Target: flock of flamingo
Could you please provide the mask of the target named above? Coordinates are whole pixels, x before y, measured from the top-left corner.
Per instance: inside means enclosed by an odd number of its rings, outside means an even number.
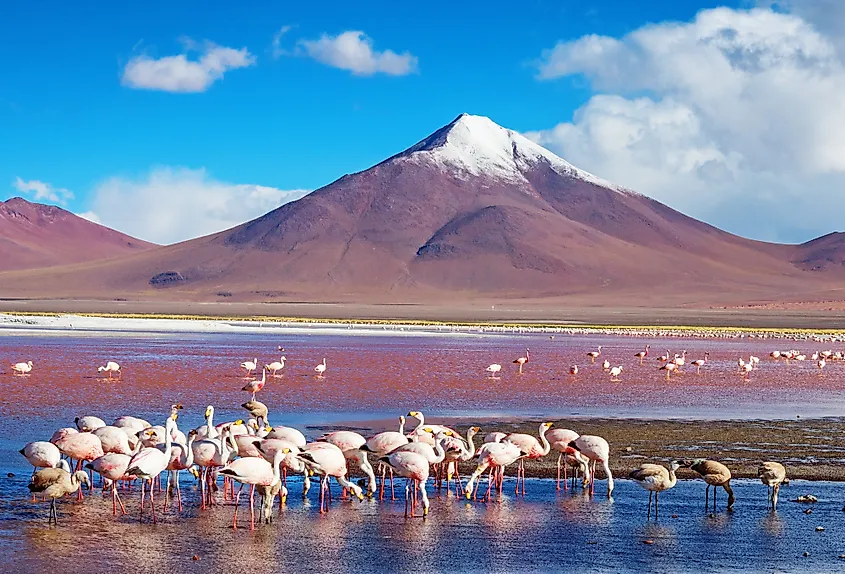
[[[176,425],[183,405],[175,403],[161,426],[130,415],[117,417],[110,425],[97,416],[76,417],[75,426],[58,429],[48,441],[30,442],[19,451],[34,467],[28,490],[51,500],[49,522],[58,522],[56,500],[75,492],[81,502],[83,485],[92,489],[94,471],[101,476],[103,488],[110,490],[114,515],[127,513],[119,492],[140,480],[140,521],[147,506],[153,523],[157,521],[155,493],[163,494],[162,512],[171,504],[183,511],[179,473],[188,470],[199,482],[201,510],[218,503],[219,480],[223,478],[223,499],[234,498],[233,528],[237,528],[240,491],[234,492],[234,482],[249,486],[250,529],[255,528],[255,492],[260,495],[259,521],[271,523],[276,496],[281,509],[288,496],[288,473],[301,473],[304,497],[308,495],[313,476],[319,478],[319,512],[327,512],[332,498],[329,480],[333,477],[343,490],[342,498],[384,497],[387,487],[395,498],[393,475],[405,478],[405,516],[428,516],[430,505],[426,486],[432,476],[437,489],[453,487],[465,497],[486,502],[502,492],[506,466],[516,465],[515,495],[525,495],[525,462],[557,451],[557,490],[571,488],[580,474],[582,486],[593,495],[597,465],[603,468],[609,497],[615,487],[609,464],[610,447],[606,439],[541,423],[537,436],[521,433],[489,432],[479,446],[475,445],[479,427],[469,427],[464,437],[448,426],[428,423],[419,410],[407,414],[419,423],[408,432],[405,417],[400,417],[398,430],[382,432],[369,437],[347,430],[326,433],[310,443],[298,428],[269,424],[269,408],[255,397],[266,385],[268,369],[274,377],[285,368],[285,356],[278,360],[263,366],[261,379],[253,378],[260,365],[257,359],[240,363],[250,381],[241,388],[251,396],[242,406],[250,418],[214,424],[214,406],[207,406],[204,424],[185,433]],[[677,469],[685,467],[695,471],[707,484],[705,504],[709,506],[711,485],[715,509],[717,488],[725,489],[729,511],[734,503],[730,469],[717,461],[697,459],[673,461],[668,468],[655,464],[643,464],[628,477],[650,493],[647,516],[657,515],[659,494],[675,486]],[[769,488],[769,504],[775,509],[780,486],[786,479],[786,469],[778,462],[764,462],[758,476]],[[658,358],[668,375],[686,365],[686,351],[671,357],[667,354]],[[121,376],[121,366],[111,360],[96,370],[104,374]],[[32,361],[12,365],[14,373],[25,376],[33,370]],[[798,351],[772,352],[773,359],[800,360]],[[474,463],[474,468],[464,485],[458,463]],[[524,356],[513,361],[522,373],[531,356],[527,348]],[[601,357],[602,346],[586,354],[592,363]],[[617,380],[623,367],[602,366]],[[831,352],[820,352],[818,362],[840,358]],[[326,359],[313,369],[319,378],[326,373]],[[642,364],[649,355],[648,345],[634,357]],[[740,366],[753,368],[760,360],[752,356],[748,362],[740,360]],[[354,482],[349,475],[351,465],[364,476]],[[707,363],[707,355],[690,363],[699,369]],[[494,363],[486,369],[494,377],[503,367]],[[479,497],[479,483],[486,477],[486,491]],[[166,473],[166,486],[161,485],[161,473]]]

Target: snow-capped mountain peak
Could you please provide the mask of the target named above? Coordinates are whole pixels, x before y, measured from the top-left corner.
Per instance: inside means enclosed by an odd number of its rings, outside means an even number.
[[[477,176],[486,176],[521,182],[526,180],[523,171],[532,167],[542,160],[560,174],[576,178],[617,191],[629,191],[574,166],[550,151],[515,131],[504,128],[488,118],[464,113],[450,123],[402,153],[397,157],[409,160],[425,159],[442,167]]]

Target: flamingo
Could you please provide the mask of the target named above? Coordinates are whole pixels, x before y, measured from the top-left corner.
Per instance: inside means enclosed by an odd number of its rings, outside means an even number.
[[[691,362],[693,363],[690,363],[695,366],[697,370],[697,374],[700,374],[700,371],[701,367],[705,365],[709,356],[709,352],[705,352],[704,357],[703,359],[699,359]]]
[[[658,357],[657,360],[665,363],[669,361],[670,357],[670,352],[668,349],[665,354]]]
[[[93,416],[85,416],[83,417],[76,417],[74,421],[77,427],[80,432],[91,432],[99,428],[105,427],[106,423],[100,418]]]
[[[780,358],[781,356],[781,352],[776,350],[770,353],[770,357],[776,360]]]
[[[127,514],[125,507],[120,499],[118,492],[117,483],[120,480],[134,480],[135,477],[126,473],[131,459],[129,455],[118,453],[107,453],[102,456],[86,464],[84,467],[98,473],[105,480],[109,481],[112,494],[113,508],[113,515],[117,516],[117,506],[119,505],[123,515]]]
[[[121,428],[113,426],[103,426],[92,431],[92,433],[100,439],[102,449],[105,454],[112,453],[117,453],[127,455],[133,454],[133,448],[130,444],[130,436]],[[135,442],[137,446],[137,439]]]
[[[758,476],[763,484],[768,487],[768,503],[772,510],[776,510],[778,498],[778,494],[781,484],[786,481],[786,469],[781,463],[775,462],[763,462],[758,469]]]
[[[54,443],[62,453],[72,459],[77,461],[76,468],[77,471],[81,469],[83,461],[90,461],[100,457],[104,454],[100,439],[94,434],[87,432],[81,432],[74,434],[70,434],[59,440]],[[78,500],[82,500],[82,491],[78,489]]]
[[[496,374],[499,373],[502,369],[502,365],[493,363],[495,364],[490,364],[485,370],[490,373],[491,373],[490,377],[492,378],[496,378]]]
[[[33,361],[28,361],[26,362],[21,362],[11,365],[11,368],[14,372],[14,374],[23,375],[29,374],[33,368]]]
[[[252,394],[252,400],[255,400],[255,394],[263,389],[266,383],[266,366],[262,371],[262,378],[259,380],[255,380],[251,381],[245,385],[242,389],[242,391],[251,392]]]
[[[27,488],[34,494],[42,493],[51,500],[49,522],[57,523],[57,517],[56,499],[77,491],[83,485],[90,487],[90,483],[87,474],[83,471],[78,471],[72,474],[66,461],[60,461],[59,466],[52,468],[44,468],[33,474]]]
[[[322,363],[317,365],[314,369],[314,370],[317,374],[317,378],[322,378],[327,368],[326,359],[324,357]]]
[[[484,439],[484,443],[498,443],[502,441],[507,435],[507,433],[496,431],[489,433],[485,435]]]
[[[663,466],[655,464],[644,463],[640,467],[629,474],[629,477],[641,487],[649,492],[649,499],[647,515],[647,519],[650,518],[650,514],[652,502],[652,496],[654,497],[655,519],[657,519],[659,510],[659,493],[674,487],[677,482],[676,471],[681,465],[679,461],[673,461],[668,470]]]
[[[605,359],[602,364],[602,368],[606,371],[610,369],[611,365],[609,361],[610,360]]]
[[[624,367],[620,365],[612,368],[608,371],[611,376],[611,382],[619,382],[619,376],[622,372]]]
[[[530,357],[530,352],[528,348],[526,348],[525,356],[516,359],[511,363],[519,365],[519,374],[523,374],[523,366],[529,361]]]
[[[575,376],[578,374],[579,370],[578,366],[576,365],[571,365],[569,369],[569,371],[570,375]]]
[[[61,459],[61,452],[53,443],[45,441],[35,441],[27,444],[21,449],[18,452],[25,457],[34,468],[57,468]]]
[[[745,363],[742,367],[742,371],[744,372],[744,380],[748,380],[750,372],[754,369],[753,363],[749,362]]]
[[[658,368],[658,370],[666,370],[666,380],[670,380],[670,373],[677,372],[678,368],[676,364],[669,362],[665,363],[665,364]]]
[[[413,506],[412,497],[416,495],[417,488],[422,501],[423,511],[422,518],[426,517],[429,512],[429,502],[426,491],[426,483],[429,477],[429,461],[423,456],[414,452],[396,452],[387,456],[379,457],[380,461],[391,468],[391,472],[395,471],[397,475],[407,478],[405,494],[405,516],[408,516],[409,501],[411,501],[411,516],[415,516]],[[412,482],[415,486],[413,493],[411,489]]]
[[[826,364],[826,360],[822,358],[818,360],[817,365],[819,370],[820,376]]]
[[[170,495],[172,479],[176,491],[178,510],[182,512],[182,507],[181,490],[179,480],[179,472],[183,470],[187,470],[193,467],[194,462],[193,445],[197,437],[197,432],[193,430],[189,432],[187,443],[174,441],[171,448],[171,455],[170,460],[166,468],[168,472],[168,480],[165,492],[165,497],[164,508],[166,512],[168,499]],[[166,445],[156,445],[162,452],[166,447]]]
[[[648,356],[649,352],[650,345],[646,345],[644,350],[639,352],[634,355],[635,358],[639,359],[641,366],[643,363],[644,359]]]
[[[320,504],[320,513],[325,513],[328,509],[327,499],[326,495],[329,488],[329,477],[334,477],[341,486],[346,489],[360,500],[363,500],[363,493],[361,488],[346,479],[347,469],[346,460],[341,450],[335,446],[328,443],[316,443],[322,447],[299,453],[297,457],[305,463],[307,467],[316,473],[324,476],[321,481]]]
[[[571,457],[586,474],[587,470],[587,459],[580,454],[581,453],[568,445],[581,436],[576,432],[569,429],[551,429],[545,435],[552,449],[556,450],[560,453],[557,461],[557,480],[556,489],[560,490],[561,461],[564,462],[563,468],[564,472],[564,488],[568,488],[566,472],[568,466],[564,457]]]
[[[724,465],[716,461],[700,459],[681,461],[681,466],[690,468],[698,474],[707,483],[705,502],[705,508],[707,508],[709,501],[709,491],[711,486],[713,486],[713,508],[714,512],[716,508],[716,487],[723,487],[728,495],[727,510],[732,510],[735,501],[735,497],[730,485],[731,473],[729,469]]]
[[[219,437],[219,432],[213,423],[214,412],[214,408],[212,405],[208,405],[205,412],[206,424],[195,429],[200,438],[204,438],[213,439]]]
[[[365,445],[361,447],[362,451],[373,453],[379,459],[399,447],[409,442],[408,438],[404,433],[405,419],[404,415],[399,417],[400,422],[398,431],[387,431],[379,433],[368,439]],[[388,466],[383,464],[381,467],[381,478],[380,499],[384,496],[385,477]],[[391,490],[393,499],[393,483],[392,481],[393,473],[391,469]]]
[[[586,354],[590,359],[591,363],[594,363],[596,358],[598,358],[601,354],[602,345],[599,345],[596,351],[591,351],[586,353]]]
[[[256,370],[258,365],[258,361],[256,357],[253,361],[245,361],[240,364],[241,368],[245,369],[246,373],[246,376],[249,376],[252,372]]]
[[[350,431],[335,431],[323,435],[316,440],[318,441],[331,443],[340,448],[347,460],[351,460],[357,463],[360,468],[366,475],[368,479],[368,495],[372,495],[376,489],[376,481],[374,471],[368,460],[366,452],[360,449],[368,442],[364,436],[356,432]]]
[[[760,361],[759,357],[757,357],[752,355],[750,356],[749,357],[749,362],[756,367],[756,366]]]
[[[676,354],[673,360],[673,363],[677,366],[679,371],[685,364],[685,359],[687,352],[686,350],[683,350],[681,354],[679,355]]]
[[[473,487],[479,476],[489,468],[494,469],[496,473],[495,482],[501,493],[504,474],[504,469],[526,455],[516,444],[504,441],[495,443],[486,441],[478,450],[476,454],[478,461],[477,467],[470,477],[464,489],[465,495],[468,500],[472,497]],[[492,471],[488,483],[488,489],[484,500],[489,500],[490,492],[494,482]]]
[[[105,366],[99,366],[97,369],[98,373],[104,372],[108,372],[108,378],[112,378],[112,373],[117,373],[119,377],[122,375],[121,366],[116,362],[112,361],[108,361]]]
[[[746,365],[746,363],[742,357],[739,357],[737,361],[738,369],[740,373],[743,372],[744,369]],[[753,365],[751,365],[752,367],[753,369]]]
[[[546,432],[552,427],[553,423],[549,422],[545,422],[540,425],[538,430],[539,440],[531,435],[520,433],[513,433],[506,436],[503,441],[515,444],[526,455],[519,458],[519,463],[517,473],[517,481],[515,493],[519,494],[519,486],[520,476],[522,479],[522,494],[525,495],[525,480],[524,461],[526,458],[533,459],[538,459],[546,455],[550,452],[551,447],[549,442],[546,438]]]
[[[248,484],[252,487],[260,486],[270,488],[277,484],[281,484],[281,474],[280,467],[283,458],[290,452],[290,448],[284,448],[275,453],[272,463],[260,457],[252,457],[240,458],[229,463],[220,470],[220,474],[227,476],[242,484]],[[250,530],[254,530],[254,488],[250,488]],[[237,512],[239,504],[240,490],[237,495],[233,520],[233,529],[237,529]]]
[[[127,474],[136,476],[142,479],[141,488],[141,501],[139,522],[142,521],[145,494],[144,489],[145,483],[149,481],[149,494],[153,523],[157,521],[155,512],[153,479],[159,476],[166,469],[170,462],[172,446],[172,432],[175,428],[175,421],[170,417],[166,420],[165,429],[165,448],[161,450],[155,447],[147,447],[142,449],[132,457],[126,470]]]
[[[476,452],[474,438],[480,430],[476,425],[468,429],[466,435],[466,444],[468,447],[464,445],[464,441],[458,437],[449,437],[445,438],[443,444],[445,451],[445,459],[447,462],[447,467],[446,471],[447,477],[447,491],[449,491],[449,485],[453,476],[457,476],[456,495],[458,486],[463,487],[459,471],[458,464],[459,460],[465,462],[473,458]]]
[[[607,496],[610,497],[614,488],[614,483],[611,471],[609,465],[609,444],[604,438],[592,435],[581,435],[580,437],[569,443],[569,447],[574,448],[591,461],[591,467],[589,477],[590,493],[592,494],[594,489],[595,471],[596,463],[601,462],[607,477]],[[585,477],[584,484],[586,485],[588,479]]]
[[[264,367],[272,372],[272,376],[275,377],[277,376],[277,372],[284,369],[285,365],[286,357],[281,355],[280,361],[272,362]]]
[[[305,447],[307,442],[302,432],[295,428],[284,426],[274,426],[270,432],[264,437],[268,439],[277,439],[286,440],[290,442],[300,449]]]

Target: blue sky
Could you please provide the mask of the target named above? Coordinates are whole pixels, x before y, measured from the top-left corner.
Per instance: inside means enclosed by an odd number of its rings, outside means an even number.
[[[740,233],[766,239],[800,241],[829,229],[812,219],[755,225],[729,212],[738,194],[758,193],[770,165],[747,169],[754,152],[714,137],[705,148],[720,161],[701,153],[697,135],[684,141],[702,160],[682,168],[719,175],[723,158],[730,176],[728,186],[720,175],[718,198],[698,201],[704,187],[669,170],[668,175],[633,168],[617,173],[612,167],[631,157],[615,157],[586,118],[601,105],[602,117],[614,116],[597,96],[612,96],[628,107],[642,97],[658,107],[679,103],[699,116],[702,132],[719,134],[719,125],[709,125],[702,94],[682,97],[687,80],[670,85],[642,80],[661,75],[636,39],[637,32],[678,22],[695,46],[707,44],[692,28],[701,16],[722,5],[743,34],[742,14],[784,16],[816,30],[809,1],[772,10],[741,3],[531,1],[519,3],[460,2],[396,3],[307,3],[155,2],[136,4],[92,2],[9,2],[0,21],[0,51],[4,55],[0,97],[0,200],[16,195],[49,200],[146,239],[168,242],[225,227],[351,172],[365,168],[410,145],[463,112],[486,115],[501,125],[527,133],[579,166],[649,194],[684,211]],[[622,61],[630,77],[617,71],[619,50],[577,55],[593,35],[613,39],[630,52]],[[158,60],[184,54],[189,62],[207,57],[206,68],[169,68],[180,62]],[[811,174],[835,189],[840,168],[827,166]],[[657,154],[673,147],[672,137],[658,134]],[[660,115],[650,115],[638,129],[639,138]],[[353,60],[344,50],[367,49],[373,50]],[[837,29],[818,32],[834,46]]]

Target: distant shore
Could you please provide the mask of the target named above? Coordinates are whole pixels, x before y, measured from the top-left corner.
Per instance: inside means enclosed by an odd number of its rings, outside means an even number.
[[[460,304],[439,306],[420,304],[271,303],[225,303],[149,301],[103,301],[0,299],[0,313],[45,316],[74,315],[104,318],[182,320],[278,325],[284,323],[324,325],[373,325],[384,328],[497,327],[555,332],[562,329],[612,332],[623,335],[638,331],[668,331],[668,336],[725,331],[727,335],[755,334],[803,337],[814,334],[845,334],[845,310],[749,308],[673,308],[586,307],[570,308],[517,301],[496,305]]]

